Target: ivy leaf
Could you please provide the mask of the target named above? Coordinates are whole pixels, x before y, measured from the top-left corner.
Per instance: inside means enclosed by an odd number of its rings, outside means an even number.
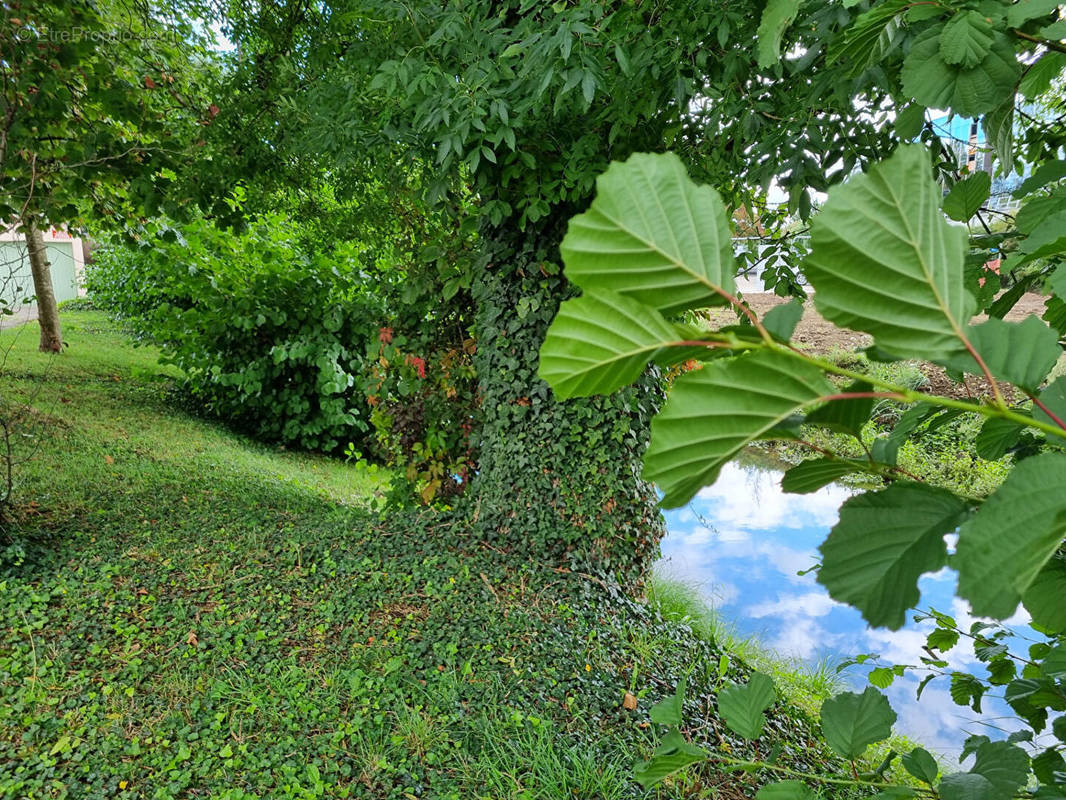
[[[1066,562],[1054,557],[1039,572],[1033,582],[1022,595],[1023,604],[1036,624],[1049,631],[1056,633],[1066,631],[1066,606],[1061,599],[1066,596]]]
[[[630,298],[600,289],[585,293],[582,297],[564,301],[549,329],[540,351],[539,376],[549,384],[560,399],[610,393],[635,381],[648,363],[662,347],[678,340],[676,329],[658,312]]]
[[[658,783],[668,776],[689,765],[705,760],[708,755],[706,751],[686,741],[676,728],[668,733],[654,752],[652,758],[637,764],[634,771],[634,777],[645,789]]]
[[[921,146],[907,145],[866,173],[830,190],[825,206],[812,222],[811,250],[804,271],[814,288],[814,304],[822,316],[842,327],[872,333],[879,347],[897,356],[927,359],[944,358],[964,351],[958,333],[973,313],[973,300],[963,287],[963,262],[968,239],[964,228],[947,223],[940,211],[940,189],[932,178],[927,152]]]
[[[901,763],[910,775],[926,783],[931,785],[935,782],[939,772],[939,768],[935,759],[929,752],[920,747],[916,747],[910,753],[904,754],[901,758]]]
[[[587,291],[605,289],[631,298],[668,316],[681,311],[723,302],[719,289],[731,294],[735,293],[734,266],[728,219],[719,195],[709,186],[697,186],[688,176],[680,159],[674,154],[637,154],[622,163],[613,163],[597,180],[597,196],[587,212],[572,219],[560,249],[568,279]]]
[[[828,458],[820,458],[805,461],[789,469],[782,478],[781,483],[782,490],[787,493],[806,494],[816,491],[846,475],[861,468],[860,465],[847,461]]]
[[[978,455],[985,460],[994,461],[1000,459],[1018,440],[1020,435],[1025,428],[1020,424],[1011,420],[995,417],[989,417],[984,423],[975,440],[975,449]]]
[[[795,18],[799,8],[799,0],[768,0],[763,12],[757,32],[757,51],[758,65],[765,69],[771,67],[780,60],[780,48],[783,35],[785,31]]]
[[[800,780],[784,780],[761,787],[756,794],[756,800],[817,800],[820,796]]]
[[[970,68],[977,66],[987,56],[993,40],[993,28],[991,22],[978,11],[970,10],[957,12],[943,27],[939,39],[939,52],[942,59],[949,64]]]
[[[663,409],[652,422],[651,441],[645,457],[644,478],[657,483],[664,493],[662,504],[667,509],[683,505],[703,486],[714,482],[722,466],[745,446],[766,433],[808,404],[833,392],[833,387],[816,367],[786,355],[770,351],[758,351],[741,357],[712,361],[700,370],[687,373],[676,380]]]
[[[776,340],[788,343],[803,315],[804,308],[802,300],[796,298],[789,302],[774,307],[762,317],[762,325]]]
[[[862,694],[845,692],[823,702],[820,715],[822,730],[827,742],[833,750],[846,759],[860,758],[869,745],[887,739],[891,734],[891,728],[897,717],[885,695],[869,686]]]
[[[1002,619],[1009,617],[1061,543],[1066,526],[1066,454],[1046,453],[1026,459],[1015,466],[1004,482],[960,529],[957,550],[951,561],[959,574],[958,595],[970,601],[974,615]]]
[[[729,728],[747,740],[755,740],[760,736],[766,721],[764,711],[776,701],[776,693],[773,680],[760,672],[753,672],[748,682],[744,685],[734,684],[722,689],[718,697],[718,711]]]
[[[942,33],[948,28],[947,24],[934,26],[917,37],[904,61],[900,75],[904,93],[927,107],[950,109],[959,115],[973,117],[992,111],[1004,103],[1013,90],[1021,75],[1021,67],[1017,60],[1010,38],[1002,32],[994,31],[987,51],[979,63],[971,67],[949,63],[941,53]]]
[[[942,207],[945,214],[952,219],[961,222],[968,222],[977,212],[989,197],[991,185],[991,174],[980,170],[958,182],[944,199]]]
[[[885,489],[855,496],[842,504],[839,520],[821,546],[822,564],[817,579],[834,599],[857,607],[871,626],[898,630],[904,623],[907,610],[917,603],[920,596],[917,583],[922,574],[940,569],[948,562],[944,536],[957,528],[967,510],[967,503],[949,492],[919,484],[897,482]]]
[[[685,678],[681,678],[676,688],[675,693],[663,699],[649,710],[649,716],[652,722],[666,725],[679,726],[682,722],[682,706],[685,690]]]
[[[1015,745],[1002,741],[994,741],[982,745],[977,749],[976,762],[970,771],[985,778],[991,785],[991,799],[996,800],[1011,800],[1017,790],[1027,782],[1029,771],[1029,758],[1025,751]]]
[[[1033,390],[1037,388],[1055,365],[1062,352],[1056,332],[1034,315],[1029,315],[1021,322],[1008,322],[994,318],[968,328],[966,336],[994,376],[1024,389]],[[968,355],[954,359],[946,365],[976,374],[981,372],[972,357]]]

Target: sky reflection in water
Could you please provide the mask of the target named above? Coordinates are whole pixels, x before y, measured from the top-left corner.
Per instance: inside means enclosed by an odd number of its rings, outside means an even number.
[[[662,559],[658,568],[666,574],[697,586],[741,636],[755,635],[764,645],[782,655],[812,663],[825,656],[837,661],[861,653],[878,653],[890,663],[918,664],[931,623],[908,623],[901,631],[870,630],[857,611],[831,599],[813,574],[796,575],[818,562],[817,548],[837,520],[837,510],[853,491],[836,485],[808,495],[783,494],[779,486],[781,471],[734,463],[726,466],[714,486],[704,488],[688,507],[665,512],[668,532],[662,543]],[[975,722],[976,715],[950,700],[948,678],[935,679],[926,689],[919,705],[914,696],[920,678],[907,675],[886,691],[899,717],[895,728],[951,760],[962,740],[959,729],[1000,738],[1003,734]],[[921,605],[952,615],[965,631],[974,620],[966,604],[954,596],[955,574],[947,569],[921,580]],[[946,656],[952,668],[966,670],[983,677],[988,674],[966,640]],[[984,719],[1009,731],[1022,727],[1003,702],[986,701]],[[1008,624],[1024,637],[1040,638],[1025,626],[1029,619],[1022,609]],[[865,686],[865,672],[853,666],[847,673],[854,688]],[[1012,650],[1027,646],[1028,641],[1016,638]]]

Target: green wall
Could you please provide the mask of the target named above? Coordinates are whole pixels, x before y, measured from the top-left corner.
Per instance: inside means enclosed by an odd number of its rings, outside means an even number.
[[[21,304],[22,298],[33,295],[33,285],[25,243],[20,241],[0,241],[0,296],[12,304]],[[46,249],[51,265],[53,288],[58,302],[78,297],[78,291],[73,253],[73,242],[46,242]]]

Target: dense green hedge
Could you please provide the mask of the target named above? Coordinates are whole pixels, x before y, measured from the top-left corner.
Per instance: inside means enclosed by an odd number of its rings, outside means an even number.
[[[362,385],[368,343],[376,339],[383,304],[369,288],[354,246],[342,244],[329,254],[309,255],[299,241],[295,225],[280,216],[269,216],[253,222],[240,234],[201,221],[176,229],[163,226],[135,247],[113,246],[99,250],[87,271],[87,288],[96,303],[121,317],[135,332],[161,346],[164,359],[185,371],[188,388],[213,412],[264,439],[330,452],[362,438],[370,426]]]

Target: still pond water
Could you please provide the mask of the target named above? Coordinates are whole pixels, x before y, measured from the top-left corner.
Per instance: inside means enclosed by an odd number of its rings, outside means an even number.
[[[824,658],[836,663],[860,653],[876,653],[889,663],[918,664],[931,622],[909,623],[898,632],[870,629],[857,611],[830,598],[813,573],[798,575],[818,562],[817,548],[837,520],[837,509],[855,490],[833,485],[809,495],[784,494],[780,488],[781,471],[752,464],[727,464],[715,485],[703,489],[687,507],[666,512],[667,530],[658,571],[696,586],[740,636],[754,636],[767,648],[784,657],[813,664]],[[959,729],[998,738],[1021,726],[1003,702],[985,701],[985,725],[969,709],[955,705],[948,694],[948,678],[938,678],[926,687],[920,705],[914,698],[920,678],[907,675],[885,690],[899,717],[895,731],[912,737],[952,762],[963,737]],[[920,608],[931,608],[952,615],[965,631],[974,620],[966,604],[954,597],[955,575],[947,569],[922,579]],[[962,643],[946,656],[952,669],[963,669],[984,677],[987,673],[968,645]],[[1023,613],[1007,622],[1019,635],[1011,649],[1028,646],[1027,638],[1040,639],[1025,624],[1029,619]],[[844,674],[846,684],[861,691],[867,669],[852,666]]]

